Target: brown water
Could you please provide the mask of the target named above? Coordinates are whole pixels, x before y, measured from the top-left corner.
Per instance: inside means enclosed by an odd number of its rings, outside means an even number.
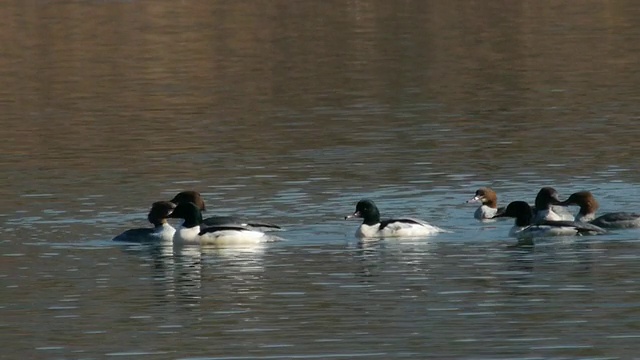
[[[543,240],[532,249],[510,248],[509,221],[480,226],[472,218],[474,208],[463,203],[485,184],[497,189],[502,203],[517,199],[532,201],[540,186],[553,185],[564,195],[587,188],[597,195],[603,211],[639,211],[638,138],[640,5],[633,1],[173,1],[6,1],[0,9],[0,106],[1,110],[0,191],[4,206],[0,210],[0,341],[2,358],[63,359],[132,358],[155,359],[335,359],[339,358],[628,359],[638,355],[640,231],[628,230],[590,238]],[[201,190],[212,213],[245,215],[285,225],[284,241],[248,250],[123,246],[109,241],[124,229],[143,226],[150,202],[169,198],[182,189]],[[452,231],[429,239],[359,243],[352,236],[358,224],[340,220],[362,196],[375,199],[384,214],[417,216]]]

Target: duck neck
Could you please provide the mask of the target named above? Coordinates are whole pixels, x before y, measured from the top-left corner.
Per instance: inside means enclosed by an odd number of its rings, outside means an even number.
[[[372,211],[364,216],[363,217],[363,224],[370,226],[375,225],[380,223],[380,214],[378,210],[377,209],[373,211]]]
[[[163,218],[161,219],[152,219],[151,222],[154,226],[155,227],[161,227],[168,222],[167,221],[167,220]]]
[[[595,215],[599,205],[595,200],[591,201],[587,201],[584,203],[580,205],[580,209],[578,215],[581,219],[581,221],[590,221],[594,219],[595,219]]]
[[[188,228],[192,228],[201,225],[203,221],[202,216],[200,211],[197,211],[184,218],[184,222],[181,226]]]
[[[515,225],[521,227],[527,226],[531,225],[532,221],[532,214],[526,214],[526,213],[518,216],[515,220]]]
[[[483,205],[487,206],[494,209],[497,209],[497,200],[495,199],[486,199],[483,203]]]
[[[578,221],[585,222],[589,222],[595,219],[595,213],[584,207],[581,207],[579,212],[575,220]]]

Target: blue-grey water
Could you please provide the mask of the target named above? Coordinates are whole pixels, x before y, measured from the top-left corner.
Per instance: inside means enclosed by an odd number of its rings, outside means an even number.
[[[539,187],[554,186],[563,198],[580,189],[594,192],[602,211],[640,211],[639,141],[640,57],[640,5],[634,1],[236,1],[12,1],[2,5],[0,68],[0,292],[0,359],[625,359],[640,358],[640,230],[620,230],[602,236],[542,239],[532,247],[517,247],[507,235],[511,221],[480,224],[473,219],[474,206],[465,203],[481,185],[496,189],[501,206],[518,199],[532,202]],[[210,214],[239,214],[283,225],[282,241],[251,248],[225,248],[122,245],[109,240],[126,229],[145,226],[149,205],[188,188],[202,192]],[[359,222],[343,221],[360,198],[374,198],[384,216],[405,215],[420,218],[451,231],[427,238],[359,242],[353,235]]]

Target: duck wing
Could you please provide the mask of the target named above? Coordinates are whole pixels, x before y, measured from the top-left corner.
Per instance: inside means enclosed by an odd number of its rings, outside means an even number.
[[[396,224],[394,225],[400,226],[407,225],[405,226],[417,225],[430,226],[430,225],[423,221],[418,219],[410,218],[396,218],[392,219],[388,219],[381,221],[379,229],[383,229],[391,224]]]
[[[561,220],[555,221],[547,220],[543,220],[535,223],[535,225],[545,225],[559,227],[571,227],[576,228],[579,234],[591,233],[602,234],[607,232],[606,230],[600,227],[590,223],[581,222],[577,221]]]
[[[211,233],[219,231],[229,230],[242,231],[250,231],[252,230],[247,227],[242,225],[231,224],[227,224],[229,225],[210,226],[202,228],[201,229],[198,235],[202,235],[207,233]]]
[[[617,212],[615,213],[608,213],[597,218],[591,221],[590,223],[597,226],[609,228],[614,227],[622,228],[629,227],[640,227],[640,213],[624,212]]]
[[[275,224],[263,222],[250,221],[239,217],[233,216],[213,216],[207,218],[203,220],[203,224],[207,226],[212,226],[233,225],[237,225],[248,226],[256,228],[263,228],[266,230],[281,230],[281,227]]]

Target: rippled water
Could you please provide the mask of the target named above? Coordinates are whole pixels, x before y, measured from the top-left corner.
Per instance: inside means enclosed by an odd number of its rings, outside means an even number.
[[[640,154],[637,105],[640,7],[635,2],[429,1],[264,1],[244,2],[106,1],[9,1],[1,10],[0,34],[6,47],[0,54],[0,103],[2,107],[0,243],[0,341],[2,358],[61,359],[133,358],[150,359],[390,359],[394,358],[539,359],[630,359],[638,353],[640,231],[626,230],[595,237],[544,239],[529,248],[516,246],[507,236],[511,221],[481,224],[472,219],[474,207],[465,203],[481,185],[496,188],[502,206],[514,199],[532,201],[539,187],[553,185],[564,197],[577,190],[592,190],[604,211],[640,211],[637,159]],[[125,229],[144,226],[149,205],[185,189],[202,191],[211,213],[241,214],[284,225],[283,241],[252,249],[122,245],[109,240]],[[353,236],[358,223],[342,220],[363,196],[376,200],[384,216],[405,215],[423,218],[452,232],[423,239],[358,242]]]

